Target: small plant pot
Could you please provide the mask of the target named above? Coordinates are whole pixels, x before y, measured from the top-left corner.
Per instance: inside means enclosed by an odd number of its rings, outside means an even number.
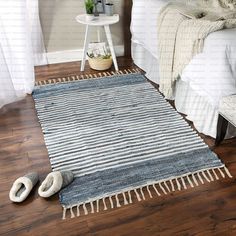
[[[89,58],[88,60],[89,64],[92,69],[101,71],[106,70],[108,70],[112,65],[112,58],[105,59],[101,58]]]
[[[86,14],[86,20],[88,21],[92,21],[94,19],[94,15],[92,14]]]
[[[107,16],[113,16],[114,12],[113,7],[114,5],[112,3],[108,3],[106,4],[105,5],[105,12]]]

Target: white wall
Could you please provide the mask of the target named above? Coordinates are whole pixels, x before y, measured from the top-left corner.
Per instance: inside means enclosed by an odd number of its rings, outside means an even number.
[[[75,17],[79,14],[85,13],[84,4],[84,0],[39,0],[39,5],[40,17],[44,36],[44,40],[47,52],[48,52],[49,62],[53,63],[55,62],[75,60],[81,59],[81,52],[83,45],[85,26],[80,24],[76,22]],[[121,18],[120,22],[115,25],[111,25],[111,30],[113,37],[113,42],[116,47],[118,54],[122,54],[123,37],[122,28],[122,14],[123,0],[114,0],[115,9],[115,13],[119,13]],[[96,41],[96,29],[92,38],[93,41]],[[104,35],[102,35],[102,39],[105,39]]]

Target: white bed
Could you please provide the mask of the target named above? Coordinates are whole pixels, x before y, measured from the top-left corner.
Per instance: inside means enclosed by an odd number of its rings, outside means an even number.
[[[187,115],[187,119],[193,122],[198,131],[215,138],[218,115],[218,107],[219,101],[222,97],[236,93],[236,29],[227,29],[229,30],[220,31],[213,33],[207,37],[205,41],[203,53],[197,55],[184,70],[180,80],[176,83],[175,100],[176,109],[181,113]],[[134,63],[146,72],[147,78],[156,83],[159,84],[158,57],[157,21],[159,10],[169,2],[166,0],[133,0],[131,29],[132,35],[132,56]],[[236,136],[236,128],[229,126],[227,136],[228,138]]]

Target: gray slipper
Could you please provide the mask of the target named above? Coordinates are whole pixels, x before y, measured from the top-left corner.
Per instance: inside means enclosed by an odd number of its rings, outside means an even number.
[[[53,195],[68,185],[73,181],[74,177],[73,173],[70,171],[56,171],[48,174],[44,181],[42,183],[38,190],[38,193],[41,197],[46,198],[47,198]]]
[[[38,174],[34,172],[33,172],[26,175],[15,180],[9,193],[9,197],[12,202],[22,202],[27,198],[31,191],[38,181],[39,179]]]

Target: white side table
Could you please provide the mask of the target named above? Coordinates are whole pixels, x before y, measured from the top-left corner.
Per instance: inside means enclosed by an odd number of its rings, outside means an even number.
[[[86,20],[86,16],[85,14],[83,15],[79,15],[76,17],[76,21],[82,24],[86,25],[86,29],[85,36],[83,52],[83,57],[81,65],[81,71],[84,71],[85,66],[86,56],[88,48],[89,41],[90,35],[90,28],[95,26],[96,27],[98,28],[97,32],[98,36],[98,40],[100,43],[100,34],[99,27],[104,27],[105,32],[109,46],[111,53],[115,69],[117,71],[119,70],[118,67],[115,53],[113,45],[112,38],[109,26],[118,22],[119,22],[119,16],[120,15],[116,14],[112,16],[101,15],[93,20],[90,21]]]

